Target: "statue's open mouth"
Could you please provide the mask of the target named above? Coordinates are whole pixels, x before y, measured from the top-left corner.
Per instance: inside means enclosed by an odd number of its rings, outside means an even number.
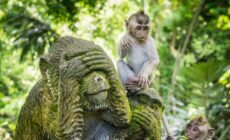
[[[104,89],[96,92],[87,92],[86,95],[88,101],[90,105],[90,108],[92,108],[92,110],[98,110],[105,109],[107,108],[106,101],[108,93],[108,89]]]
[[[109,89],[103,89],[103,90],[92,92],[86,92],[87,95],[92,95],[99,94],[105,92],[109,91],[107,90]]]

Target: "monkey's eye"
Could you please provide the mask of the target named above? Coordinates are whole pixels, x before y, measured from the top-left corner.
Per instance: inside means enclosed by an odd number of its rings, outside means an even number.
[[[141,26],[137,26],[136,28],[137,30],[141,30]]]
[[[195,127],[191,130],[195,131],[199,131],[198,127]]]
[[[150,28],[148,26],[144,26],[143,28],[144,30],[148,30]]]

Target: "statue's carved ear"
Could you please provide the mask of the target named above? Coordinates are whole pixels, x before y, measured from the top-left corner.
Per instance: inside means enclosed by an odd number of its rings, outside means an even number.
[[[49,67],[50,63],[49,65],[49,60],[47,56],[44,56],[40,57],[40,59],[39,66],[42,77],[46,79],[46,72]]]
[[[214,128],[210,128],[209,130],[208,128],[208,134],[209,138],[212,138],[214,136],[215,130]]]

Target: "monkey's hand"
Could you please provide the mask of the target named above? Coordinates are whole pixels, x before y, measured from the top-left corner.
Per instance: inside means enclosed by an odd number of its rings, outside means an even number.
[[[144,88],[148,86],[149,85],[149,81],[147,76],[141,75],[139,74],[137,75],[138,79],[138,85],[142,88]]]
[[[131,77],[130,77],[126,83],[125,86],[126,84],[126,88],[129,92],[134,93],[140,90],[141,90],[141,88],[138,84],[138,82],[139,78],[135,76]]]
[[[127,50],[132,48],[132,41],[129,39],[123,39],[121,43],[121,46],[123,50]]]

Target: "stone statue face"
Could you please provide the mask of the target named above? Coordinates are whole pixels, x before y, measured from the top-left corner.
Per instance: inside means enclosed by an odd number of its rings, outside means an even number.
[[[62,37],[56,42],[47,55],[41,56],[39,64],[40,70],[43,78],[37,83],[31,91],[24,106],[21,111],[19,121],[17,128],[16,137],[22,140],[26,139],[30,140],[35,139],[61,139],[65,140],[74,139],[83,139],[83,133],[87,133],[86,129],[88,124],[90,128],[93,126],[97,125],[98,121],[91,121],[94,120],[102,120],[109,124],[119,128],[120,127],[128,126],[131,119],[131,113],[129,104],[124,89],[119,81],[119,79],[111,60],[102,48],[92,42],[72,37]],[[102,133],[96,132],[98,135]],[[91,114],[96,114],[95,116]]]
[[[108,100],[107,102],[108,91],[110,87],[108,80],[107,81],[106,76],[104,73],[100,72],[93,72],[89,74],[84,78],[84,80],[82,85],[83,91],[82,96],[84,96],[85,108],[86,110],[93,111],[105,109],[108,107]]]

